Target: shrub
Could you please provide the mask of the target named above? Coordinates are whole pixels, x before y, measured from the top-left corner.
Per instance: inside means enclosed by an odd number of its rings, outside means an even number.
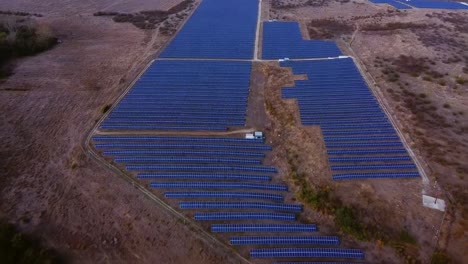
[[[368,239],[365,231],[358,219],[354,209],[352,207],[344,206],[345,207],[338,208],[335,213],[335,219],[336,223],[340,228],[344,232],[348,234],[352,235],[361,240]]]
[[[402,242],[415,245],[417,242],[416,238],[405,229],[400,232],[399,240]]]
[[[100,109],[100,113],[103,114],[107,112],[111,107],[111,105],[107,104],[105,105]]]
[[[40,36],[35,28],[24,25],[19,26],[16,32],[16,39],[14,44],[14,49],[17,55],[22,56],[28,56],[33,55],[46,50],[53,46],[57,43],[57,39],[54,37],[44,37]]]
[[[435,251],[437,252],[434,252],[431,258],[431,264],[448,264],[450,263],[450,259],[444,252],[440,251]]]
[[[462,77],[458,76],[457,78],[456,76],[456,82],[461,85],[462,85],[468,82],[467,80]]]

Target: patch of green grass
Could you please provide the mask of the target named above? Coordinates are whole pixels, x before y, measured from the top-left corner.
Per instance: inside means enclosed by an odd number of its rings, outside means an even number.
[[[405,229],[400,232],[399,240],[402,242],[415,245],[417,244],[417,240],[416,239],[413,235],[408,232],[409,231]]]

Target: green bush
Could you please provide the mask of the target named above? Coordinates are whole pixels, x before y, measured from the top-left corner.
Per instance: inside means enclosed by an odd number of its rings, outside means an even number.
[[[359,221],[357,215],[355,211],[352,207],[344,206],[345,207],[338,208],[335,213],[335,220],[337,225],[344,233],[352,235],[361,240],[364,240],[368,238],[364,228]]]
[[[100,113],[103,114],[107,112],[111,107],[111,105],[107,104],[105,105],[100,109]]]
[[[468,81],[461,77],[456,77],[456,82],[461,85],[462,85],[468,82]]]

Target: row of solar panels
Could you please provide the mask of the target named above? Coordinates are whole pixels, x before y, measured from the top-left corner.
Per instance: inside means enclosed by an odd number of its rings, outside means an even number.
[[[263,22],[263,34],[262,57],[264,59],[278,59],[289,58],[293,59],[300,58],[313,58],[336,57],[342,55],[342,54],[335,42],[331,41],[315,40],[303,40],[299,27],[298,22]]]
[[[196,221],[229,221],[233,224],[213,224],[210,229],[215,233],[254,232],[269,233],[273,232],[294,233],[317,232],[316,225],[293,223],[303,208],[301,204],[284,204],[284,196],[280,193],[288,190],[286,185],[270,183],[272,173],[277,172],[274,167],[261,165],[261,159],[271,147],[264,144],[263,140],[252,140],[236,138],[221,138],[195,137],[191,138],[159,136],[124,136],[101,135],[93,137],[95,146],[107,156],[111,156],[116,163],[122,163],[129,170],[137,170],[137,178],[150,180],[149,187],[164,190],[164,196],[169,199],[177,199],[180,209],[196,211],[192,215]],[[338,236],[305,236],[301,234],[297,236],[289,235],[282,236],[232,236],[229,241],[231,245],[237,246],[260,245],[339,245]],[[286,221],[291,223],[271,224],[258,223],[258,221]],[[335,258],[342,253],[336,252],[326,257]],[[251,220],[255,223],[237,223]],[[238,172],[248,171],[250,173],[236,173]]]
[[[399,1],[393,0],[369,0],[373,3],[380,4],[388,4],[398,9],[410,9],[413,7],[417,8],[432,9],[439,9],[460,10],[468,10],[468,6],[462,4],[458,2],[443,1],[423,0],[403,0]]]
[[[282,93],[283,98],[295,98],[298,102],[302,125],[313,125],[320,126],[324,138],[331,167],[335,179],[380,178],[390,178],[417,177],[416,167],[388,119],[361,76],[352,59],[342,57],[342,59],[307,61],[285,61],[280,64],[285,67],[291,67],[294,74],[307,74],[307,80],[296,81],[294,87],[283,88]]]
[[[190,149],[194,148],[199,149],[206,149],[219,150],[221,149],[234,150],[265,151],[271,151],[271,146],[261,144],[257,145],[249,144],[229,144],[223,143],[211,144],[208,142],[197,142],[183,143],[175,142],[171,143],[165,142],[145,142],[139,141],[141,142],[123,142],[125,143],[115,142],[101,143],[95,144],[96,148],[101,149],[172,149],[170,150],[179,149]]]
[[[402,2],[407,3],[404,0],[401,2],[393,0],[368,0],[372,2],[372,3],[379,4],[387,4],[392,6],[396,8],[397,9],[411,9],[412,7],[402,3]]]
[[[166,198],[189,199],[238,199],[261,200],[271,200],[281,202],[285,199],[283,196],[279,194],[264,193],[244,192],[237,192],[215,191],[209,192],[211,191],[205,191],[195,192],[193,191],[185,192],[165,192],[164,194]]]
[[[233,138],[219,138],[211,137],[213,138],[187,137],[165,136],[114,136],[110,135],[102,136],[97,135],[92,137],[92,140],[96,142],[104,141],[112,141],[125,142],[129,141],[136,142],[144,141],[145,142],[151,141],[174,142],[191,142],[218,143],[233,143],[240,144],[238,143],[255,144],[261,144],[265,141],[262,139],[255,139]]]

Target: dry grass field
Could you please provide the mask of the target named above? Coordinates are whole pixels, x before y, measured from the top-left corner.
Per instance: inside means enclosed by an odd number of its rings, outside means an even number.
[[[71,263],[182,263],[190,259],[190,263],[230,263],[227,254],[220,249],[212,247],[176,219],[111,172],[86,156],[81,147],[84,138],[101,114],[101,109],[114,101],[155,55],[171,36],[158,34],[158,30],[142,30],[128,23],[114,23],[111,18],[93,16],[94,12],[103,11],[129,12],[171,8],[178,1],[45,1],[2,1],[0,3],[0,10],[7,10],[38,13],[43,17],[32,18],[38,23],[48,26],[61,42],[55,48],[40,54],[15,61],[14,74],[0,84],[0,108],[2,113],[0,163],[2,179],[0,186],[0,217],[18,225],[21,230],[41,239],[45,246],[55,248]],[[10,15],[1,19],[12,19]]]

